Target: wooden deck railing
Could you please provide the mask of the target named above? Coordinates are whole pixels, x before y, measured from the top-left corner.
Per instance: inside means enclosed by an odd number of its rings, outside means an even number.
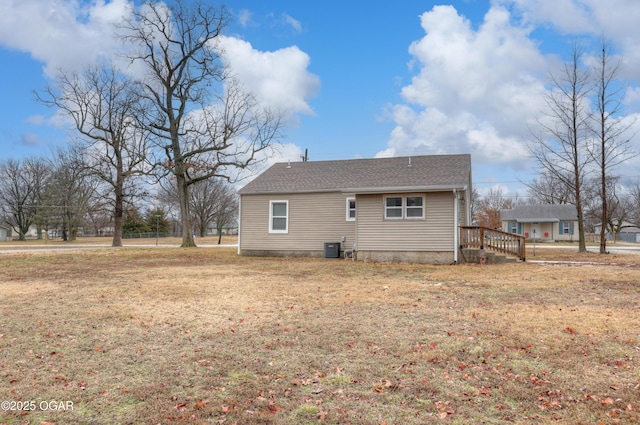
[[[462,248],[481,248],[509,255],[515,256],[524,261],[526,256],[525,243],[525,239],[523,236],[478,226],[460,226],[460,244]]]

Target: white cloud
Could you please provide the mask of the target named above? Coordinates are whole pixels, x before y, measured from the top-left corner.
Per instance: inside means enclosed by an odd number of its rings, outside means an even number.
[[[250,169],[242,170],[236,184],[236,188],[239,189],[243,187],[275,163],[286,162],[297,162],[301,161],[302,151],[300,147],[294,144],[288,143],[273,143],[269,149],[261,151],[256,154],[256,160]]]
[[[494,3],[506,6],[513,6],[521,15],[525,23],[536,25],[543,23],[552,23],[561,33],[580,33],[589,31],[595,27],[594,18],[590,11],[590,6],[583,1],[577,0],[496,0]]]
[[[252,22],[252,13],[248,10],[246,9],[242,9],[238,14],[237,18],[240,25],[244,28],[244,27],[248,27]]]
[[[0,44],[9,48],[30,53],[33,57],[44,62],[48,73],[58,68],[71,69],[78,69],[102,55],[109,56],[118,48],[118,42],[113,39],[114,24],[121,22],[127,11],[130,4],[129,0],[112,0],[107,3],[103,0],[97,0],[88,5],[78,0],[22,0],[0,2]]]
[[[495,3],[511,8],[523,17],[524,21],[531,24],[550,28],[558,33],[573,38],[587,36],[598,38],[603,36],[610,40],[620,51],[625,66],[622,70],[626,77],[634,79],[640,79],[640,51],[637,47],[637,41],[640,37],[640,25],[638,25],[638,16],[640,16],[640,2],[633,0],[557,0],[553,1],[543,0],[494,0]]]
[[[33,133],[26,133],[21,136],[20,141],[21,144],[26,146],[33,147],[39,146],[43,144],[42,140],[39,137],[39,136]]]
[[[286,23],[292,27],[295,31],[299,33],[303,31],[303,28],[301,22],[287,14],[284,14],[283,17]]]
[[[410,84],[402,88],[402,96],[407,104],[391,106],[390,113],[397,125],[390,135],[389,148],[380,154],[472,153],[474,161],[511,164],[522,161],[526,153],[523,136],[543,106],[544,83],[541,77],[547,72],[545,59],[529,36],[529,30],[511,25],[509,12],[503,7],[492,8],[486,15],[483,23],[477,30],[451,6],[437,6],[420,17],[426,36],[410,45],[409,50],[413,57],[412,67],[417,71]]]
[[[25,121],[26,123],[36,125],[41,125],[46,122],[46,117],[42,115],[33,115],[28,117]]]
[[[627,88],[624,102],[629,111],[640,111],[640,87],[630,87]]]
[[[243,84],[262,102],[270,106],[293,113],[299,113],[314,114],[308,102],[318,92],[320,85],[319,78],[307,70],[311,60],[308,55],[295,46],[285,48],[274,51],[266,52],[254,49],[249,42],[232,37],[221,36],[218,41],[219,46],[225,52],[223,57],[239,80]]]

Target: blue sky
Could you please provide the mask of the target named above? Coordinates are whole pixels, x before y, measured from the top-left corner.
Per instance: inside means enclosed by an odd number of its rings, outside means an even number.
[[[548,73],[556,71],[575,40],[587,45],[587,54],[594,52],[603,33],[623,60],[622,72],[628,83],[625,119],[633,120],[640,111],[640,25],[640,2],[633,0],[467,0],[434,2],[429,0],[369,1],[230,0],[225,3],[235,17],[222,40],[232,70],[265,102],[289,109],[294,114],[276,160],[296,160],[307,148],[311,160],[366,158],[378,156],[454,153],[472,154],[475,184],[481,193],[497,185],[512,194],[526,192],[518,182],[535,176],[524,145],[543,108]],[[114,23],[120,21],[130,0],[6,0],[0,3],[0,86],[5,104],[0,119],[0,159],[45,155],[71,137],[57,113],[35,102],[32,90],[45,88],[55,68],[78,69],[102,56],[113,56],[119,47],[111,37]],[[618,173],[631,179],[640,178],[640,161],[636,159],[623,164]],[[640,150],[640,125],[634,123],[633,144]]]

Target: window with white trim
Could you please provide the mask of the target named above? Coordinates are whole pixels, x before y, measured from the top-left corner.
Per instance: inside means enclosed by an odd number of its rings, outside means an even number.
[[[281,201],[270,201],[269,222],[269,233],[288,233],[288,201],[285,200]]]
[[[385,200],[385,218],[390,219],[402,219],[403,215],[403,197],[386,197]]]
[[[421,196],[408,196],[404,199],[406,199],[405,218],[412,219],[419,219],[424,218],[424,198]]]
[[[346,220],[349,221],[355,221],[356,219],[356,199],[354,198],[347,198],[346,201]]]
[[[422,196],[391,196],[385,197],[385,219],[425,219],[425,197],[421,195]]]

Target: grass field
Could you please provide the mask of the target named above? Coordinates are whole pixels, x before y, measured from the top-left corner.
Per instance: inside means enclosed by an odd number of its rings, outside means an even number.
[[[609,264],[557,266],[531,264],[435,266],[371,263],[318,259],[239,258],[231,248],[104,249],[78,251],[2,253],[0,262],[0,400],[14,401],[0,409],[0,424],[349,424],[488,424],[497,423],[640,424],[640,255],[577,255],[568,250],[538,250],[536,259],[584,260]]]

